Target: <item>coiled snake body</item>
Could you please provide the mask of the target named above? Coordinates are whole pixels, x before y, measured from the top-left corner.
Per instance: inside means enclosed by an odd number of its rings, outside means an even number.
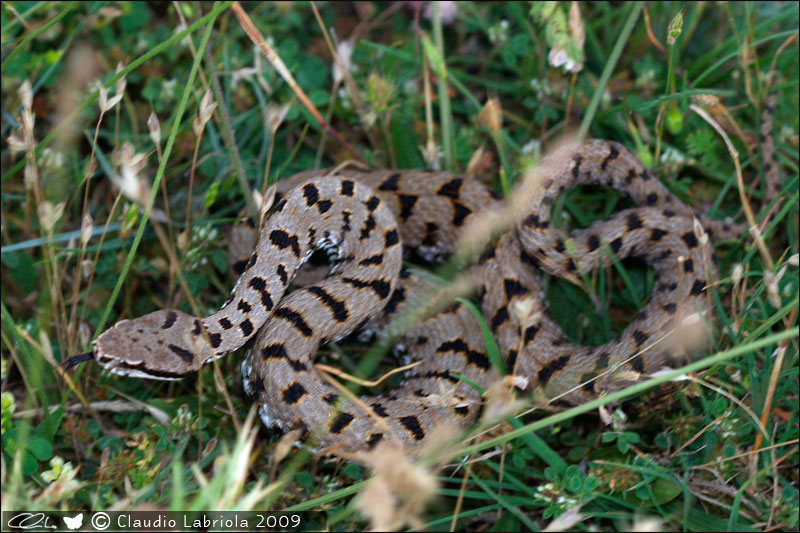
[[[452,421],[465,426],[477,415],[480,396],[473,388],[453,375],[459,374],[485,388],[498,378],[488,360],[477,319],[463,304],[455,304],[421,322],[400,339],[418,366],[407,372],[403,384],[387,396],[361,398],[362,404],[347,399],[318,375],[311,360],[320,345],[346,335],[367,321],[386,324],[425,283],[401,267],[403,249],[416,250],[424,257],[444,257],[452,253],[463,229],[481,213],[501,211],[503,204],[478,181],[448,173],[384,170],[376,172],[345,171],[329,177],[310,171],[281,182],[284,189],[259,233],[259,240],[227,302],[216,314],[202,320],[174,310],[161,310],[134,320],[122,320],[93,341],[94,359],[111,372],[138,377],[177,379],[255,338],[242,365],[244,389],[256,399],[263,422],[285,428],[323,429],[321,447],[348,451],[371,447],[383,439],[398,438],[408,445],[420,445],[437,425]],[[716,271],[704,231],[716,238],[734,235],[743,229],[697,215],[665,189],[634,156],[618,143],[596,140],[559,150],[543,161],[540,186],[533,192],[515,226],[486,247],[471,270],[483,314],[492,331],[508,369],[531,380],[536,390],[548,397],[564,394],[572,403],[628,383],[669,363],[682,354],[680,343],[666,340],[687,323],[703,320],[710,307],[707,288]],[[653,267],[657,280],[649,301],[625,330],[609,343],[590,347],[570,343],[543,310],[546,305],[535,268],[573,279],[611,261],[611,251],[615,257],[644,256]],[[558,195],[572,186],[597,182],[626,193],[637,206],[567,235],[553,228],[550,209]],[[335,265],[329,277],[283,296],[300,264],[317,248],[334,252]],[[767,171],[768,191],[777,192],[777,169]],[[769,137],[772,110],[762,124],[762,139]]]

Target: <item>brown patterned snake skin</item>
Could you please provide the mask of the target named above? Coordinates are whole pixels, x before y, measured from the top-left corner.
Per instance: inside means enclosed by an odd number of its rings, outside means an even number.
[[[242,365],[244,389],[257,400],[263,423],[285,429],[325,427],[320,447],[348,452],[371,447],[383,439],[398,439],[406,445],[419,445],[440,424],[455,421],[460,427],[472,422],[480,409],[481,395],[451,373],[462,374],[485,389],[498,378],[487,357],[478,323],[467,307],[458,303],[424,320],[400,339],[414,361],[421,361],[389,395],[360,398],[372,412],[345,398],[319,376],[312,363],[318,347],[348,334],[366,322],[387,323],[425,282],[401,268],[403,250],[416,250],[422,257],[446,257],[453,252],[462,229],[481,214],[501,210],[503,206],[481,182],[444,172],[385,170],[365,173],[348,171],[325,177],[322,171],[308,172],[284,180],[270,216],[261,228],[258,242],[228,300],[218,312],[202,320],[174,310],[161,310],[134,320],[122,320],[93,341],[94,359],[108,370],[122,375],[175,380],[255,338]],[[492,331],[510,372],[530,379],[534,389],[549,399],[562,394],[571,403],[623,386],[684,356],[674,338],[688,322],[702,320],[711,308],[707,287],[715,272],[712,250],[695,218],[712,238],[729,238],[743,229],[696,214],[671,194],[623,145],[594,139],[578,146],[563,148],[544,160],[540,170],[541,181],[512,229],[499,236],[470,268],[483,314]],[[547,308],[536,268],[573,280],[610,262],[609,249],[618,257],[642,256],[653,266],[657,281],[647,304],[617,338],[600,346],[582,346],[569,343],[545,311],[520,324],[519,302],[533,303],[534,311]],[[602,184],[627,194],[637,206],[567,234],[551,226],[551,204],[567,188],[589,183]],[[284,295],[298,268],[316,248],[328,250],[335,258],[330,277]],[[769,197],[780,189],[771,136],[774,95],[767,101],[760,130]]]

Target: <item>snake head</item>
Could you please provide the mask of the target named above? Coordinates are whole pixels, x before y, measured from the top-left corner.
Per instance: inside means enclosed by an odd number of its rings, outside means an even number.
[[[96,338],[92,344],[95,361],[108,370],[119,375],[164,380],[177,380],[192,372],[196,371],[215,356],[211,348],[206,341],[201,320],[176,310],[160,310],[132,320],[122,320]]]

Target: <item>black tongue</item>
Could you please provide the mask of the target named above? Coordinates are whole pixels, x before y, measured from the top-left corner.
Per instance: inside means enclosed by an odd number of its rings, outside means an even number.
[[[94,352],[87,352],[87,353],[76,355],[69,358],[64,361],[60,364],[66,369],[70,369],[76,366],[85,361],[95,359]]]

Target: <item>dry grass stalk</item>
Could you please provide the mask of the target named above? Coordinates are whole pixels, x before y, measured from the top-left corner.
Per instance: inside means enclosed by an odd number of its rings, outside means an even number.
[[[357,151],[334,129],[324,119],[302,89],[297,83],[281,58],[272,50],[247,14],[238,2],[234,2],[230,7],[240,24],[252,41],[261,51],[270,63],[289,86],[304,106],[312,115],[320,127],[324,128],[331,135],[361,163],[367,164]]]

